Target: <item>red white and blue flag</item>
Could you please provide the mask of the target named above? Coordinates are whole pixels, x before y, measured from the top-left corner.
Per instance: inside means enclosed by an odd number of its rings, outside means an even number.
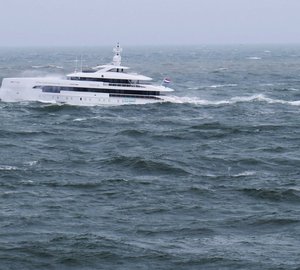
[[[164,78],[163,83],[164,84],[168,84],[172,81],[168,78]]]

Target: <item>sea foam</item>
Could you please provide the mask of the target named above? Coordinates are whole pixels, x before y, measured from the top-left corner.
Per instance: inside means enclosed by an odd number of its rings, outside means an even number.
[[[294,101],[289,101],[278,99],[274,99],[267,97],[263,94],[254,94],[256,95],[248,96],[238,96],[223,100],[216,101],[203,99],[199,99],[198,97],[184,97],[172,96],[164,97],[164,100],[171,103],[176,103],[181,104],[179,103],[185,104],[183,103],[198,105],[228,105],[245,102],[266,102],[270,104],[274,104],[275,103],[279,104],[283,104],[295,106],[299,106],[300,104],[300,100]]]

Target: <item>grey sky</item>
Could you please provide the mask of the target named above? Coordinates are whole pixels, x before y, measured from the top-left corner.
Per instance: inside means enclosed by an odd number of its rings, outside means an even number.
[[[46,45],[51,46],[72,45],[76,46],[111,45],[118,41],[125,45],[130,45],[207,44],[241,43],[300,43],[300,0],[113,0],[5,0],[1,0],[0,25],[0,46],[35,46]]]

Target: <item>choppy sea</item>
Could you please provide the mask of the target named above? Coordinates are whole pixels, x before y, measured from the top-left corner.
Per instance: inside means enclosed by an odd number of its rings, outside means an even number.
[[[229,269],[300,269],[300,46],[276,46],[272,45],[250,46],[233,46],[163,47],[124,47],[123,63],[136,71],[154,78],[159,83],[166,75],[172,79],[171,87],[175,89],[166,104],[128,105],[113,107],[81,107],[33,102],[13,103],[0,102],[0,269]],[[0,78],[22,76],[59,76],[74,70],[76,58],[83,59],[83,66],[110,63],[112,55],[111,48],[0,48]]]

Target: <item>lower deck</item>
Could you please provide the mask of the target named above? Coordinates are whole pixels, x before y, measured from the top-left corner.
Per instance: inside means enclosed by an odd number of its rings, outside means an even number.
[[[0,98],[4,101],[18,102],[19,101],[37,101],[49,103],[64,103],[72,105],[111,105],[134,104],[141,104],[163,102],[165,92],[169,92],[174,90],[163,87],[157,86],[151,86],[142,89],[134,88],[131,89],[127,88],[125,89],[113,87],[110,88],[99,84],[89,83],[81,83],[79,84],[72,81],[43,78],[4,78],[0,90]]]
[[[44,92],[40,89],[36,89],[26,90],[22,91],[14,89],[4,89],[0,88],[0,100],[9,102],[32,101],[37,101],[47,103],[67,104],[72,105],[86,106],[105,105],[110,105],[139,104],[155,103],[164,101],[161,97],[151,96],[137,96],[133,95],[113,94],[86,92],[61,91],[58,93]]]

